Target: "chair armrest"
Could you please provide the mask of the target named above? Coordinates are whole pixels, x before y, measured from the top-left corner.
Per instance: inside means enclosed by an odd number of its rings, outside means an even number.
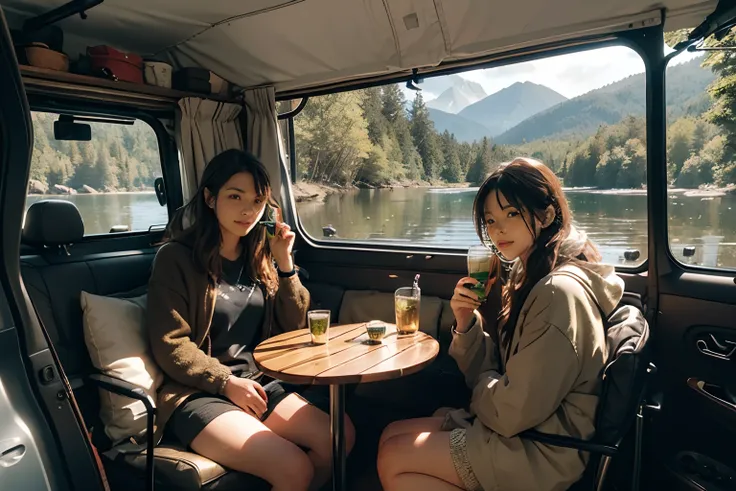
[[[87,376],[87,381],[93,385],[113,393],[142,401],[147,411],[155,413],[155,408],[151,403],[143,388],[122,379],[99,373],[95,373]]]
[[[528,430],[519,434],[519,437],[553,446],[577,449],[583,451],[610,456],[615,455],[618,451],[618,446],[608,445],[561,435],[556,435],[539,432],[535,430]]]
[[[154,432],[154,420],[156,409],[151,402],[144,389],[139,386],[118,378],[99,373],[95,373],[87,376],[87,381],[91,384],[115,394],[120,395],[141,401],[145,405],[147,416],[146,453],[146,491],[154,491],[154,449],[155,445]]]

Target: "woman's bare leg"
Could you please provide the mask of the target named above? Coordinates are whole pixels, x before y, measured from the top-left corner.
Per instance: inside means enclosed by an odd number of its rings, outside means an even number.
[[[384,491],[462,491],[464,487],[455,469],[450,453],[450,432],[444,431],[431,432],[401,433],[385,439],[379,449],[377,463],[379,475]]]
[[[297,446],[272,431],[257,419],[239,410],[233,410],[220,415],[206,426],[195,438],[190,445],[195,452],[231,469],[255,475],[264,479],[272,485],[272,491],[307,491],[314,477],[314,467],[309,457]]]
[[[435,417],[426,417],[422,418],[418,418],[395,421],[386,426],[379,440],[379,449],[384,442],[394,436],[409,433],[435,432],[440,431],[440,426],[443,422],[445,418]]]
[[[307,454],[311,460],[314,467],[314,475],[313,486],[309,489],[318,489],[331,478],[331,456],[330,419],[329,415],[307,402],[296,394],[292,393],[283,399],[263,423],[275,433],[296,444],[309,449]],[[355,443],[355,428],[350,420],[346,415],[345,420],[346,450],[348,454]]]

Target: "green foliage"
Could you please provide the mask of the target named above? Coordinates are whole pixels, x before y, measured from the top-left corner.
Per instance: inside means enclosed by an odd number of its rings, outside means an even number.
[[[480,143],[478,151],[474,160],[470,167],[466,177],[467,181],[475,185],[482,183],[486,177],[491,172],[492,166],[491,155],[492,151],[490,142],[488,138],[484,137]]]
[[[435,130],[427,108],[423,100],[421,92],[418,92],[413,102],[410,113],[411,123],[411,134],[418,152],[422,160],[423,176],[426,180],[432,180],[438,176],[443,164],[443,156],[438,141],[438,136]]]
[[[92,141],[58,141],[54,139],[53,124],[58,116],[52,113],[34,112],[32,118],[34,129],[34,145],[31,162],[30,177],[45,186],[63,185],[80,191],[84,185],[99,191],[133,191],[152,187],[154,179],[161,175],[161,166],[157,140],[154,130],[144,122],[137,121],[132,125],[121,125],[105,123],[91,123]]]
[[[557,136],[539,138],[516,145],[499,144],[488,137],[473,143],[461,142],[449,131],[437,132],[421,94],[417,94],[408,111],[403,93],[397,85],[313,98],[296,121],[299,166],[302,176],[314,180],[347,184],[357,180],[375,185],[382,185],[402,180],[456,183],[466,181],[478,185],[499,164],[518,156],[529,156],[542,161],[562,178],[566,186],[593,186],[601,188],[645,188],[647,178],[646,121],[643,115],[644,101],[643,78],[637,75],[595,91],[590,95],[565,102],[551,109],[554,115],[565,117],[553,124],[567,124],[580,129],[596,120],[595,132],[562,132]],[[667,147],[669,182],[677,186],[695,187],[705,184],[726,185],[735,182],[736,166],[730,164],[729,135],[731,130],[728,113],[716,115],[704,87],[713,77],[695,61],[671,68],[668,80],[669,121]],[[719,89],[712,93],[717,104],[724,91],[724,80],[719,77],[713,85]],[[522,124],[536,124],[550,117],[544,112]],[[589,122],[590,107],[595,107],[598,115]],[[610,117],[600,117],[601,111],[610,111]]]
[[[465,176],[460,159],[459,150],[459,146],[454,136],[445,130],[441,137],[442,152],[444,156],[444,164],[442,168],[441,175],[442,179],[448,182],[453,183],[463,182]]]
[[[368,127],[361,105],[364,101],[363,93],[358,91],[333,94],[311,99],[299,117],[295,119],[295,135],[300,175],[312,181],[346,184],[354,181],[374,146],[369,136]],[[380,163],[380,157],[374,154],[374,160]]]

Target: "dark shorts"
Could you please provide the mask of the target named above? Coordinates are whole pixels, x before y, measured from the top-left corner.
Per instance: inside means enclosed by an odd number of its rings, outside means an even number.
[[[165,432],[168,437],[177,441],[188,448],[196,436],[211,422],[223,413],[242,409],[223,396],[204,393],[198,393],[190,396],[176,409],[167,423]],[[297,393],[309,403],[326,412],[329,410],[329,396],[327,387],[294,385],[277,380],[263,379],[259,381],[266,391],[268,399],[267,408],[260,420],[264,422],[282,400],[292,393]]]

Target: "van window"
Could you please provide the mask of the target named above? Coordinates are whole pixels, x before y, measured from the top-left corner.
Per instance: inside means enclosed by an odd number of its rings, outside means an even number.
[[[733,77],[734,58],[725,51],[683,52],[670,61],[666,79],[668,101],[672,96],[679,99],[679,111],[668,113],[667,143],[669,247],[674,258],[684,264],[692,266],[734,270],[736,266],[736,123],[734,117],[736,106],[736,83]],[[736,36],[733,31],[717,44],[730,46],[736,43]],[[693,85],[700,87],[699,92],[684,94],[682,88]],[[690,74],[684,67],[688,65],[699,67]]]
[[[54,113],[33,112],[34,145],[31,164],[26,209],[39,200],[52,198],[71,201],[77,206],[84,222],[86,235],[106,234],[112,231],[147,231],[151,226],[164,225],[168,222],[167,208],[160,205],[153,190],[154,180],[162,175],[160,154],[155,130],[148,124],[139,120],[124,122],[110,122],[88,121],[82,118],[72,120]],[[74,124],[88,126],[92,138],[85,142],[83,127],[78,126],[68,129]],[[55,138],[54,123],[61,120],[65,122],[58,135],[60,139]]]
[[[543,160],[562,180],[577,224],[598,243],[606,262],[629,266],[640,266],[647,258],[646,140],[644,63],[637,53],[627,47],[608,47],[500,67],[425,79],[419,92],[398,84],[313,97],[294,121],[297,173],[294,187],[301,226],[312,238],[336,244],[359,243],[460,249],[477,240],[471,220],[471,207],[478,185],[499,164],[521,155]],[[690,70],[702,70],[693,63]]]

